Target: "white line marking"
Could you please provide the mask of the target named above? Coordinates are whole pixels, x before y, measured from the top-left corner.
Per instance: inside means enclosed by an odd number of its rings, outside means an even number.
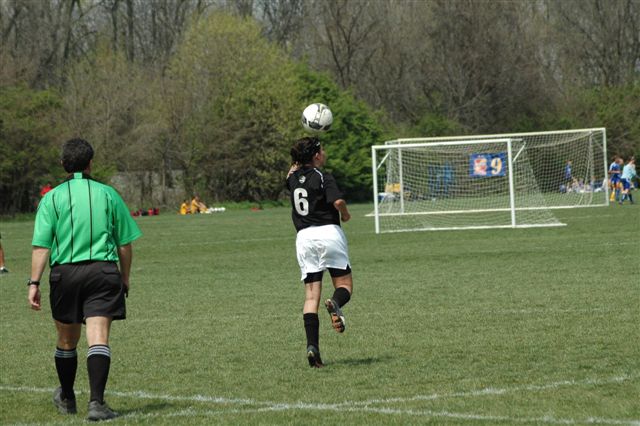
[[[560,381],[542,385],[530,385],[507,388],[486,388],[478,390],[441,394],[421,395],[417,395],[409,397],[400,397],[381,399],[374,399],[363,401],[348,401],[336,405],[357,406],[366,406],[376,404],[416,401],[424,401],[448,398],[456,398],[475,397],[491,395],[501,395],[509,393],[526,391],[527,392],[535,392],[567,386],[598,385],[613,384],[636,379],[640,376],[620,376],[603,379],[589,379],[574,381],[572,380]]]
[[[262,402],[251,399],[239,398],[229,398],[214,396],[199,395],[185,396],[178,396],[163,394],[153,394],[143,391],[138,391],[124,392],[107,390],[105,394],[119,397],[130,398],[148,399],[168,401],[189,402],[200,402],[222,404],[255,405],[267,405],[278,404],[275,402],[266,401]],[[42,388],[18,386],[19,387],[9,386],[0,386],[0,391],[38,393],[53,393],[54,388]],[[75,393],[80,395],[88,393],[77,389]]]
[[[154,394],[142,391],[123,392],[119,391],[107,391],[107,394],[120,397],[185,402],[197,402],[233,405],[258,406],[258,408],[239,408],[197,411],[192,408],[166,413],[154,413],[132,412],[122,417],[127,418],[186,417],[199,416],[218,416],[226,414],[241,414],[295,410],[312,410],[342,412],[365,412],[381,414],[419,416],[435,418],[448,418],[464,420],[495,421],[517,423],[538,423],[567,425],[584,424],[625,425],[640,426],[640,420],[630,419],[611,419],[596,417],[589,417],[585,419],[570,419],[547,416],[536,418],[522,417],[524,418],[468,413],[460,413],[445,411],[403,409],[384,407],[371,407],[370,405],[417,401],[427,401],[439,399],[476,397],[491,395],[501,395],[514,392],[535,392],[567,386],[586,386],[613,384],[636,379],[640,376],[618,376],[602,379],[568,380],[539,385],[529,385],[506,388],[486,388],[472,391],[390,398],[361,401],[350,401],[332,404],[299,402],[291,403],[280,403],[268,401],[258,401],[247,398],[230,398],[204,395],[180,396],[161,394]],[[55,389],[18,386],[1,385],[0,391],[42,393],[51,393]],[[86,393],[78,390],[78,394]]]
[[[192,408],[168,413],[131,413],[123,417],[141,419],[164,417],[191,417],[200,416],[209,417],[225,415],[259,413],[293,410],[322,410],[343,413],[365,412],[388,415],[400,415],[439,418],[448,418],[462,420],[470,420],[494,422],[550,424],[564,425],[587,424],[620,425],[627,425],[636,426],[640,425],[640,420],[611,419],[592,417],[584,419],[577,419],[557,418],[552,416],[536,417],[525,417],[521,418],[515,417],[469,413],[461,413],[446,411],[418,410],[406,409],[359,407],[341,408],[329,405],[319,406],[312,404],[278,404],[276,405],[262,408],[210,410],[197,411]]]

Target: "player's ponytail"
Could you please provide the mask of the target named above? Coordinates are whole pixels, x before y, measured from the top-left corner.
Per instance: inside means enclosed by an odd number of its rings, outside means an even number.
[[[302,165],[307,164],[311,162],[315,154],[320,151],[320,142],[318,138],[314,137],[305,137],[296,141],[291,149],[290,154],[293,162]]]

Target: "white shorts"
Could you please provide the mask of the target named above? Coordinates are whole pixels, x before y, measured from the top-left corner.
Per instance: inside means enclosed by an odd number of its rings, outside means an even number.
[[[301,272],[301,280],[305,279],[308,273],[320,272],[328,268],[345,269],[350,265],[347,242],[345,235],[341,227],[333,225],[315,226],[309,227],[302,230],[297,233],[296,244],[297,257]]]

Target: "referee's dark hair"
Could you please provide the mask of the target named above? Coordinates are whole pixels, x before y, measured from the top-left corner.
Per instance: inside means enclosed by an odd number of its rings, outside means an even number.
[[[316,153],[320,152],[320,147],[321,145],[319,139],[316,137],[305,137],[296,141],[292,148],[290,152],[293,163],[294,162],[302,165],[310,163]]]
[[[61,161],[66,172],[71,173],[84,171],[88,166],[93,157],[94,153],[93,149],[87,141],[79,138],[69,139],[63,146]]]

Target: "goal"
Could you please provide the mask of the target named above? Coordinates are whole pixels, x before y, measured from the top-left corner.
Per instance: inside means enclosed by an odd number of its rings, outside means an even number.
[[[550,209],[608,205],[608,187],[606,183],[606,139],[605,128],[566,131],[410,139],[398,139],[372,148],[375,218],[376,233],[419,230],[500,228],[507,227],[562,226]]]

